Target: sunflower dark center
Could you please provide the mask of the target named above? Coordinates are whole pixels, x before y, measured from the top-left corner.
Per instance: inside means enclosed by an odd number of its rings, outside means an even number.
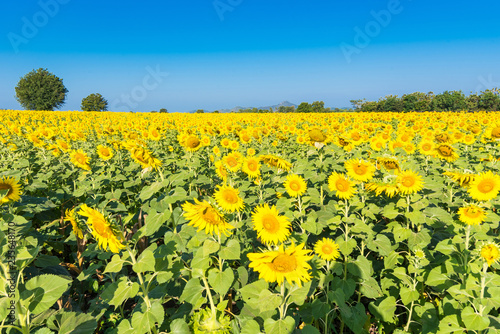
[[[485,181],[480,182],[478,186],[478,190],[483,193],[489,193],[494,188],[494,184],[492,181],[488,180],[483,180]]]
[[[294,271],[297,267],[297,261],[295,257],[290,255],[284,254],[280,254],[274,259],[270,265],[271,266],[273,270],[282,273],[286,273]]]
[[[8,190],[7,195],[5,196],[9,196],[13,192],[13,188],[8,184],[0,184],[0,190]]]

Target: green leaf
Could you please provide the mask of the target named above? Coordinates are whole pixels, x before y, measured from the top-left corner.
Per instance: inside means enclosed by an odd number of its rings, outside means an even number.
[[[242,327],[241,334],[256,334],[261,332],[259,323],[257,321],[253,320],[247,320]]]
[[[128,299],[136,296],[138,292],[140,287],[138,283],[129,281],[127,276],[123,276],[118,281],[111,284],[105,288],[100,297],[109,304],[115,306],[115,308],[119,306]]]
[[[117,334],[134,334],[136,333],[134,329],[131,325],[129,320],[127,319],[123,319],[120,323],[117,328]]]
[[[389,219],[393,219],[397,217],[399,214],[399,212],[395,207],[393,203],[390,204],[385,206],[383,210],[382,211],[382,215]]]
[[[137,273],[142,273],[148,271],[155,271],[155,259],[154,255],[152,251],[148,249],[147,249],[142,252],[137,261],[133,266],[132,269]]]
[[[227,292],[232,285],[234,278],[234,273],[231,268],[227,268],[222,272],[217,268],[209,270],[208,281],[215,292],[219,294],[222,298]]]
[[[163,183],[159,182],[156,182],[152,184],[152,185],[144,187],[141,192],[139,196],[139,199],[143,202],[147,200],[157,193],[165,186]]]
[[[309,294],[309,291],[311,287],[312,281],[309,281],[302,285],[302,287],[299,287],[295,285],[292,286],[289,291],[290,296],[287,302],[294,303],[297,305],[303,305],[307,298]]]
[[[97,327],[97,321],[92,315],[83,313],[79,314],[75,312],[60,312],[53,315],[48,319],[48,323],[57,323],[57,328],[58,334],[84,334],[93,333]]]
[[[256,281],[241,288],[239,291],[241,293],[242,297],[245,301],[247,301],[252,298],[258,298],[261,291],[266,289],[267,291],[268,287],[268,283],[266,282],[262,279],[261,279],[257,281]]]
[[[439,323],[439,329],[437,333],[440,334],[447,334],[452,333],[456,334],[460,333],[464,333],[464,328],[460,325],[457,314],[450,314],[452,315],[445,316]]]
[[[202,295],[202,293],[205,289],[200,285],[200,279],[198,278],[191,278],[187,283],[179,299],[180,301],[184,301],[191,304],[195,304]]]
[[[461,314],[461,318],[465,325],[467,330],[471,330],[480,331],[484,330],[489,327],[490,322],[488,316],[482,316],[474,311],[473,307],[468,306],[463,309]]]
[[[432,269],[431,269],[426,279],[425,280],[425,284],[431,286],[436,287],[440,287],[446,284],[450,284],[451,287],[451,283],[448,277],[443,272],[443,268],[442,266],[438,266]]]
[[[196,253],[192,261],[191,262],[191,267],[194,271],[192,273],[193,277],[201,277],[205,275],[205,271],[210,265],[210,257],[204,256],[204,252],[203,248],[199,248]]]
[[[357,245],[357,244],[356,240],[352,238],[347,241],[345,241],[345,237],[344,236],[340,236],[334,241],[339,245],[339,249],[341,253],[345,256],[347,256],[351,254],[354,249]]]
[[[315,327],[311,325],[307,325],[302,329],[301,333],[304,334],[321,334],[319,330]]]
[[[361,294],[368,298],[374,298],[372,299],[378,298],[383,296],[383,295],[382,291],[377,281],[373,277],[369,277],[369,278],[364,280],[361,284],[360,289]]]
[[[438,251],[446,255],[449,255],[457,251],[456,245],[455,245],[451,239],[446,239],[441,241],[436,245],[435,250],[436,251]]]
[[[142,303],[141,311],[133,313],[131,322],[132,326],[138,334],[149,333],[152,327],[156,327],[155,323],[158,323],[158,329],[163,322],[165,312],[162,305],[159,301],[153,301],[151,304],[151,308],[147,309],[146,305]]]
[[[360,255],[356,260],[347,264],[347,268],[349,272],[353,275],[361,278],[365,280],[367,280],[372,277],[373,273],[373,270],[371,262],[365,257]]]
[[[171,331],[168,333],[175,334],[190,334],[191,332],[189,328],[189,325],[183,320],[185,319],[174,319],[170,325],[170,327]]]
[[[40,329],[33,333],[34,334],[53,334],[54,332],[47,328],[40,328]]]
[[[46,254],[40,254],[34,262],[34,263],[37,267],[46,268],[44,267],[54,266],[58,266],[61,262],[61,261],[58,257],[54,256],[44,255]]]
[[[371,313],[375,315],[377,318],[381,319],[385,322],[394,323],[394,316],[396,309],[396,299],[392,296],[388,296],[380,301],[379,303],[373,302],[369,303],[369,309]]]
[[[64,276],[59,276],[48,274],[44,274],[33,278],[28,281],[25,286],[26,290],[21,293],[21,299],[24,301],[28,301],[29,305],[28,308],[32,314],[38,314],[50,308],[63,294],[68,288],[71,282],[71,278]]]
[[[403,286],[400,290],[400,294],[403,304],[407,305],[414,301],[418,300],[419,296],[419,292],[411,288],[410,288]]]
[[[375,240],[372,239],[367,241],[367,247],[372,250],[378,252],[380,255],[385,256],[389,255],[396,247],[397,246],[393,246],[390,240],[386,235],[382,234],[378,234]]]
[[[219,255],[222,259],[229,260],[239,260],[241,256],[240,251],[241,253],[239,241],[232,239],[228,241],[227,246],[221,247],[223,248],[219,251]]]
[[[218,251],[220,247],[219,243],[209,239],[206,239],[203,245],[203,255],[206,257],[213,253],[217,252]]]
[[[281,320],[266,319],[264,322],[264,328],[266,332],[266,333],[281,334],[288,334],[293,333],[293,332],[295,328],[295,321],[292,317],[288,316],[285,319]]]
[[[164,211],[161,213],[155,213],[151,215],[148,215],[145,219],[145,225],[140,229],[141,233],[141,236],[150,236],[157,232],[170,218],[171,216],[171,212],[169,211]]]
[[[403,263],[404,260],[403,256],[399,255],[399,253],[392,251],[388,256],[384,257],[384,265],[385,269],[393,269],[399,264]]]
[[[122,260],[119,255],[114,255],[111,260],[107,265],[105,269],[104,273],[115,273],[121,271],[123,265],[125,261]]]

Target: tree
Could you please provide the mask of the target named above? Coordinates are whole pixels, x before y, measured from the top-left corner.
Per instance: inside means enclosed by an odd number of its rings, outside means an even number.
[[[20,79],[15,89],[16,93],[16,100],[20,103],[22,107],[28,110],[52,110],[57,109],[64,104],[68,91],[64,85],[62,80],[50,72],[46,69],[39,68],[38,70],[33,70]]]
[[[297,108],[296,112],[301,113],[308,113],[312,112],[312,108],[310,104],[306,102],[302,102]]]
[[[442,93],[437,95],[436,95],[432,101],[433,109],[439,111],[454,111],[465,110],[467,107],[465,95],[460,91],[446,91]]]
[[[496,89],[490,90],[488,89],[484,91],[479,95],[478,108],[480,110],[484,110],[489,111],[494,110],[496,111],[500,109],[500,97],[498,89]]]
[[[159,111],[159,113],[167,113],[167,109],[165,108],[161,108]]]
[[[97,93],[93,94],[91,94],[83,99],[82,98],[81,109],[84,111],[107,111],[108,104],[107,100],[103,98],[101,94]]]
[[[324,104],[324,102],[322,101],[314,101],[311,106],[311,107],[312,112],[320,113],[325,111]]]

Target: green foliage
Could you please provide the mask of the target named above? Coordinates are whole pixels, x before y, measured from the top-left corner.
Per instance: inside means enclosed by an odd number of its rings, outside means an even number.
[[[39,68],[30,72],[20,79],[15,89],[16,93],[16,100],[20,103],[22,107],[28,110],[52,110],[60,108],[65,102],[68,91],[63,84],[63,80],[51,73],[46,69]]]
[[[497,88],[491,90],[487,89],[479,94],[473,93],[466,97],[461,91],[446,91],[440,94],[416,92],[410,94],[406,94],[401,97],[390,95],[383,98],[380,98],[378,102],[372,101],[366,101],[366,99],[352,100],[350,102],[356,110],[367,112],[382,111],[402,112],[419,111],[459,111],[463,110],[476,111],[493,111],[500,110],[500,92]]]
[[[107,111],[108,105],[108,103],[106,99],[104,99],[102,95],[98,93],[93,93],[82,99],[81,105],[81,109],[84,111]]]

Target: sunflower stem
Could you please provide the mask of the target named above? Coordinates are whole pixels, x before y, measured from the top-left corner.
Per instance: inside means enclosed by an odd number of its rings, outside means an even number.
[[[204,274],[202,277],[202,280],[204,284],[206,290],[210,305],[212,314],[212,318],[216,316],[216,310],[217,310],[215,306],[208,282]]]
[[[282,282],[281,287],[282,304],[281,304],[279,308],[280,316],[280,320],[283,320],[285,317],[286,308],[285,310],[286,303],[285,288],[285,282]]]
[[[147,288],[141,273],[137,271],[137,276],[140,283],[140,286],[143,293],[143,298],[149,310],[150,308],[151,310],[151,301],[149,300]],[[136,258],[134,254],[131,250],[129,246],[125,246],[131,258],[132,264],[134,266],[137,262]]]
[[[479,302],[481,303],[484,298],[485,289],[486,285],[486,278],[488,266],[487,262],[483,263],[483,269],[481,277],[481,288]],[[480,305],[479,312],[479,313],[482,318],[485,307],[484,305]]]

